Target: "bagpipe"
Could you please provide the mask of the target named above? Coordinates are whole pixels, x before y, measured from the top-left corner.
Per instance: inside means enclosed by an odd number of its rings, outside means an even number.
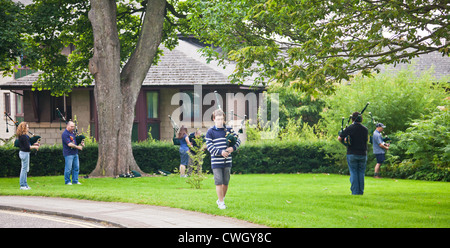
[[[74,132],[75,136],[76,145],[80,145],[85,139],[85,136],[80,134],[78,134],[77,121],[75,121],[75,128]],[[68,122],[64,116],[62,114],[58,108],[56,108],[57,114],[60,120],[60,130],[62,130],[61,121],[63,121],[67,124]],[[73,143],[73,140],[72,141]]]
[[[20,126],[19,125],[19,122],[14,120],[7,112],[4,112],[6,123],[6,132],[9,132],[8,126],[10,126],[9,122],[8,124],[8,119],[13,122],[16,127]],[[30,144],[33,145],[37,143],[39,144],[41,140],[41,136],[36,135],[29,131],[27,132],[31,135],[30,140]],[[16,147],[20,147],[18,137],[17,137],[14,143],[15,148]]]
[[[225,135],[227,143],[227,147],[231,147],[235,146],[236,143],[238,138],[238,134],[231,128],[230,128],[225,125],[226,130],[227,130]],[[238,115],[233,113],[233,111],[230,111],[232,116],[235,116],[242,119],[239,131],[237,132],[242,133],[243,133],[243,128],[245,120],[247,116],[245,115],[242,117]],[[218,109],[222,110],[226,115],[227,113],[221,109],[220,102],[219,100],[217,91],[214,91],[217,103]]]
[[[172,119],[171,115],[168,115],[169,118],[174,131],[173,140],[174,145],[180,145],[180,141],[177,137],[177,133],[178,133],[180,128],[178,126],[174,120]]]
[[[342,117],[341,128],[341,129],[338,133],[339,137],[343,131],[347,128],[349,124],[351,119],[352,119],[352,115],[350,115],[347,122],[347,123],[344,129],[344,125],[345,117]],[[356,117],[354,121],[359,122],[363,121],[362,120],[362,115],[367,108],[370,103],[368,101],[365,106],[358,116]],[[349,135],[340,141],[340,142],[346,146],[351,146],[351,139]]]
[[[371,112],[369,112],[369,116],[371,117],[370,129],[369,134],[370,135],[369,140],[370,144],[373,144],[373,134],[376,128],[376,124],[378,123],[374,118]],[[383,142],[388,143],[390,143],[391,139],[386,135],[385,136],[384,132],[380,134],[382,134],[382,138]]]

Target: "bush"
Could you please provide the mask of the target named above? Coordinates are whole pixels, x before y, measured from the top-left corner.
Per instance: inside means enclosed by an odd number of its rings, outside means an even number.
[[[327,156],[325,147],[327,142],[312,142],[290,141],[280,142],[282,141],[267,141],[259,143],[247,143],[241,146],[233,156],[233,173],[303,173],[314,172],[318,170],[326,171],[333,167],[335,163],[332,156]]]
[[[28,175],[33,176],[63,175],[65,162],[62,153],[62,145],[56,145],[52,146],[41,146],[39,151],[32,150],[30,158],[30,171]],[[20,159],[18,156],[19,149],[12,146],[0,146],[0,161],[2,161],[0,168],[0,177],[15,177],[20,175],[21,164]],[[80,153],[80,174],[88,174],[95,168],[97,159],[97,145],[88,145]]]
[[[282,142],[278,141],[276,142],[254,144],[248,143],[240,147],[233,155],[233,173],[295,173],[299,172],[304,173],[313,172],[317,170],[321,172],[335,172],[332,167],[336,163],[333,159],[337,156],[327,154],[329,151],[327,142],[304,142],[296,141]],[[167,171],[172,171],[179,166],[179,146],[175,146],[168,142],[144,142],[133,144],[133,152],[136,162],[145,173],[156,173],[161,169]],[[42,146],[36,154],[32,151],[29,176],[62,175],[64,170],[64,159],[61,145],[53,146]],[[0,158],[2,162],[0,169],[0,177],[17,177],[20,173],[20,160],[18,157],[18,148],[2,146],[0,149]],[[97,159],[97,145],[93,144],[87,146],[79,153],[80,161],[80,174],[88,174],[95,168]],[[210,170],[210,155],[207,153],[202,167],[203,171]]]
[[[299,141],[291,140],[287,141],[271,140],[266,140],[258,143],[246,142],[233,155],[233,173],[243,174],[258,173],[326,173],[349,174],[346,160],[346,148],[335,140]],[[431,159],[415,159],[411,153],[411,158],[401,162],[395,161],[382,167],[383,176],[414,179],[449,181],[448,148],[449,143],[447,139],[444,147],[435,149],[442,149],[447,152],[440,157],[431,157]],[[144,142],[133,144],[133,153],[137,163],[143,171],[150,174],[159,172],[158,170],[173,171],[178,168],[180,160],[178,151],[179,147],[167,142]],[[61,145],[42,146],[36,154],[33,150],[31,157],[29,176],[63,175],[64,169],[64,159]],[[20,160],[18,156],[18,148],[10,146],[0,146],[0,177],[18,177],[20,173]],[[98,149],[96,143],[86,146],[80,153],[80,175],[89,174],[96,166]],[[387,156],[391,160],[396,158],[401,153],[407,154],[408,146],[393,145]],[[375,161],[369,145],[369,151],[366,175],[372,175]],[[202,168],[204,172],[210,170],[210,156],[207,152]],[[443,135],[449,135],[447,130]]]
[[[436,111],[423,119],[415,120],[411,127],[404,132],[401,131],[394,134],[398,141],[392,144],[390,150],[390,158],[389,156],[390,167],[387,173],[391,176],[414,179],[450,181],[450,111],[442,105],[442,110]]]
[[[360,112],[367,102],[371,102],[363,116],[363,124],[368,127],[370,122],[369,111],[373,114],[376,121],[384,123],[387,127],[384,132],[389,135],[399,131],[405,131],[415,119],[420,118],[433,112],[438,105],[443,105],[445,97],[448,96],[443,83],[437,83],[435,79],[431,76],[430,71],[417,76],[412,67],[408,69],[402,70],[395,74],[386,73],[380,74],[370,78],[364,77],[357,77],[347,84],[343,84],[338,87],[335,94],[325,98],[327,107],[322,113],[323,118],[322,122],[323,128],[330,135],[335,137],[340,129],[342,117],[348,118],[353,112],[358,111]]]

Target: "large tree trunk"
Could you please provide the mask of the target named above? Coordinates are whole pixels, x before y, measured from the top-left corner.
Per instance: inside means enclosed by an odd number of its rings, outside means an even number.
[[[147,9],[137,46],[134,52],[122,70],[120,70],[120,47],[116,21],[116,2],[109,0],[91,0],[91,9],[89,13],[89,18],[92,24],[94,37],[94,54],[89,66],[95,80],[95,94],[98,116],[98,159],[96,167],[90,176],[114,176],[134,170],[143,173],[138,166],[132,154],[131,137],[135,106],[142,83],[150,67],[161,41],[164,16],[165,0],[148,0]]]

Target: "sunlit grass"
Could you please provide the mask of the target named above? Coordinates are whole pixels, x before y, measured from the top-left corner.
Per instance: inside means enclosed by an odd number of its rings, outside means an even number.
[[[349,176],[321,174],[252,174],[250,175],[232,175],[226,200],[227,210],[219,210],[215,202],[217,200],[212,175],[208,175],[201,190],[191,189],[184,179],[176,176],[132,178],[98,178],[80,179],[81,185],[65,186],[63,176],[47,177],[29,177],[28,182],[32,190],[24,191],[19,190],[19,178],[0,178],[0,195],[27,195],[71,198],[104,201],[126,202],[174,207],[217,215],[229,216],[273,227],[341,227],[382,228],[386,227],[421,228],[450,227],[450,184],[446,182],[429,182],[425,181],[366,178],[366,187],[364,196],[354,196],[350,194]]]

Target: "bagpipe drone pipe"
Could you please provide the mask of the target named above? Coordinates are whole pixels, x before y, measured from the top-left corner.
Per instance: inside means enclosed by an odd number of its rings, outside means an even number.
[[[75,128],[74,132],[75,136],[76,145],[80,145],[85,139],[85,136],[80,134],[78,134],[77,121],[75,121]],[[61,121],[63,121],[67,124],[68,122],[64,116],[62,114],[58,108],[56,108],[57,114],[60,120],[60,130],[62,130],[61,123]]]
[[[8,126],[11,125],[8,123],[8,119],[13,122],[16,127],[18,127],[19,123],[19,122],[14,120],[7,112],[4,112],[5,117],[6,121],[6,132],[9,132]],[[30,144],[33,145],[37,143],[39,144],[41,140],[41,136],[36,135],[29,131],[27,132],[31,135],[30,140]],[[19,143],[18,136],[15,140],[14,145],[15,147],[19,147]]]
[[[339,137],[343,131],[347,128],[350,122],[351,119],[352,121],[352,115],[350,115],[347,122],[347,123],[344,129],[344,125],[345,117],[342,117],[341,125],[341,129],[338,133]],[[364,108],[354,120],[354,121],[359,122],[363,121],[362,120],[362,115],[367,108],[370,103],[368,102],[367,102]],[[351,146],[351,138],[348,134],[343,140],[342,138],[341,143],[345,145],[346,146]]]
[[[174,131],[173,140],[174,145],[180,145],[180,141],[176,136],[179,131],[180,128],[179,127],[176,123],[169,114],[168,116],[169,118]]]

